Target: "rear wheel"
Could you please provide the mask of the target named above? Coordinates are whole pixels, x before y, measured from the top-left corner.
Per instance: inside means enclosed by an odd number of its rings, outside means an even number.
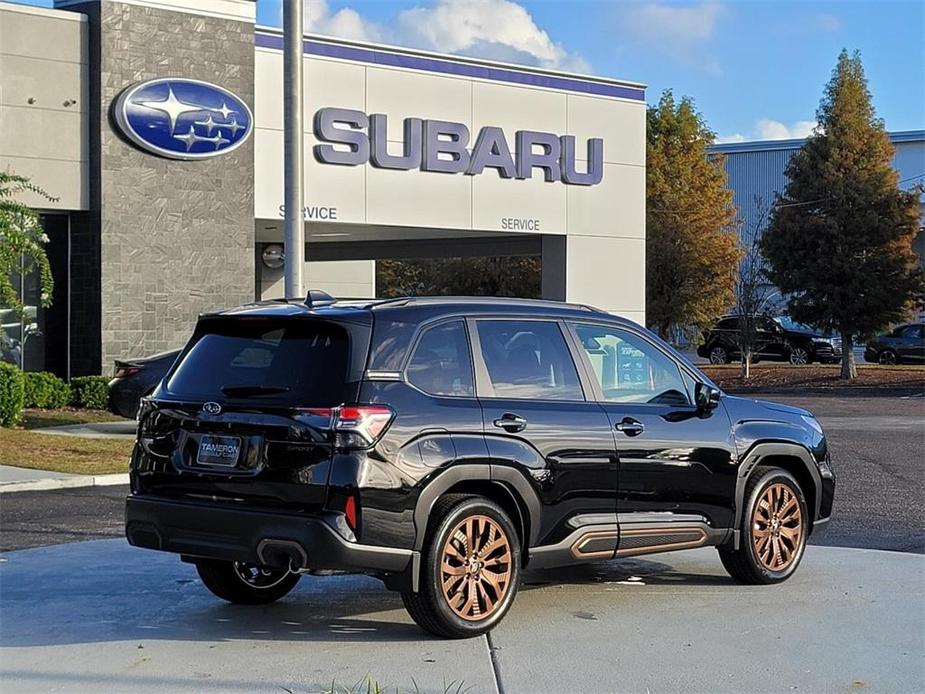
[[[711,364],[718,365],[730,363],[731,359],[727,351],[723,346],[715,345],[709,350],[709,360]]]
[[[802,559],[808,532],[808,517],[804,495],[797,481],[787,472],[779,468],[757,467],[749,479],[745,492],[746,505],[741,528],[741,540],[739,549],[719,548],[722,563],[730,575],[740,582],[751,584],[769,584],[783,581],[793,574]]]
[[[298,582],[300,576],[285,569],[272,568],[249,563],[217,560],[198,560],[195,565],[204,585],[216,596],[235,604],[266,604],[276,601],[290,592]]]
[[[425,543],[419,592],[404,591],[402,597],[409,614],[419,626],[435,635],[452,638],[466,638],[480,635],[488,631],[503,618],[514,600],[520,576],[520,547],[518,537],[510,519],[498,505],[485,498],[459,495],[448,495],[438,500],[432,512],[431,530]]]

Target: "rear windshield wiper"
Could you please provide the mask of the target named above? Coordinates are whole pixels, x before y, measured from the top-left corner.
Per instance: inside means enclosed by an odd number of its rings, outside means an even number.
[[[244,397],[253,396],[266,395],[289,392],[291,389],[285,386],[268,386],[249,384],[244,385],[232,385],[222,386],[220,389],[223,394],[232,397]]]

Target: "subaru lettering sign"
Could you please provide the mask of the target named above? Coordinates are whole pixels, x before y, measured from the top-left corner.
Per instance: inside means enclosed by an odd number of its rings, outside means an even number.
[[[162,78],[139,83],[125,90],[118,98],[114,106],[116,120],[121,131],[134,143],[143,149],[164,157],[186,160],[206,159],[232,151],[245,142],[253,130],[253,118],[249,107],[238,97],[230,91],[203,81],[180,78]]]
[[[447,121],[407,118],[403,122],[403,146],[401,155],[388,152],[387,116],[383,114],[368,115],[362,111],[336,108],[322,108],[314,114],[314,135],[323,143],[314,147],[315,158],[322,163],[354,166],[369,163],[378,168],[406,170],[414,169],[446,173],[481,174],[485,168],[494,168],[501,178],[530,179],[536,168],[547,182],[561,181],[566,184],[592,186],[601,182],[603,175],[603,139],[588,138],[585,152],[578,154],[575,136],[524,130],[515,132],[514,155],[502,128],[482,126],[470,148],[470,131],[465,124]],[[584,171],[579,171],[575,160],[585,158]]]

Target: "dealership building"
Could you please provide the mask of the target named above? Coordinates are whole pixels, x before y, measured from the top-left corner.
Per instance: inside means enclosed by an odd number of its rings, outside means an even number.
[[[108,372],[113,359],[146,355],[182,346],[200,313],[282,295],[281,252],[283,209],[282,37],[279,31],[255,26],[255,3],[249,0],[57,0],[52,10],[0,2],[0,169],[27,176],[55,199],[29,194],[22,198],[41,211],[55,283],[52,306],[38,309],[37,282],[26,276],[22,288],[29,311],[25,325],[5,316],[6,350],[21,351],[26,369],[47,369],[64,376]],[[304,70],[306,285],[346,297],[375,297],[375,260],[387,259],[532,256],[540,258],[542,297],[590,304],[644,322],[645,186],[645,90],[638,83],[306,35],[304,42]]]

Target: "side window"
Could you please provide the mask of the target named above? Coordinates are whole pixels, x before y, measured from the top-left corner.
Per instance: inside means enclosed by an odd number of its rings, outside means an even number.
[[[496,397],[526,399],[559,400],[584,400],[576,368],[558,324],[546,321],[481,320],[477,321],[479,344],[489,379],[492,394]]]
[[[900,334],[901,338],[912,339],[920,339],[922,336],[922,326],[916,325],[910,325],[903,328]]]
[[[453,321],[435,326],[426,330],[418,342],[406,372],[408,381],[426,393],[436,395],[465,397],[474,395],[470,352],[465,327],[462,321]]]
[[[649,342],[629,332],[615,328],[586,324],[575,324],[575,331],[589,359],[594,375],[600,385],[605,400],[613,402],[682,405],[691,404],[689,392],[678,366],[675,362]]]
[[[738,319],[733,317],[734,318],[727,318],[720,320],[715,329],[724,330],[738,330]]]

